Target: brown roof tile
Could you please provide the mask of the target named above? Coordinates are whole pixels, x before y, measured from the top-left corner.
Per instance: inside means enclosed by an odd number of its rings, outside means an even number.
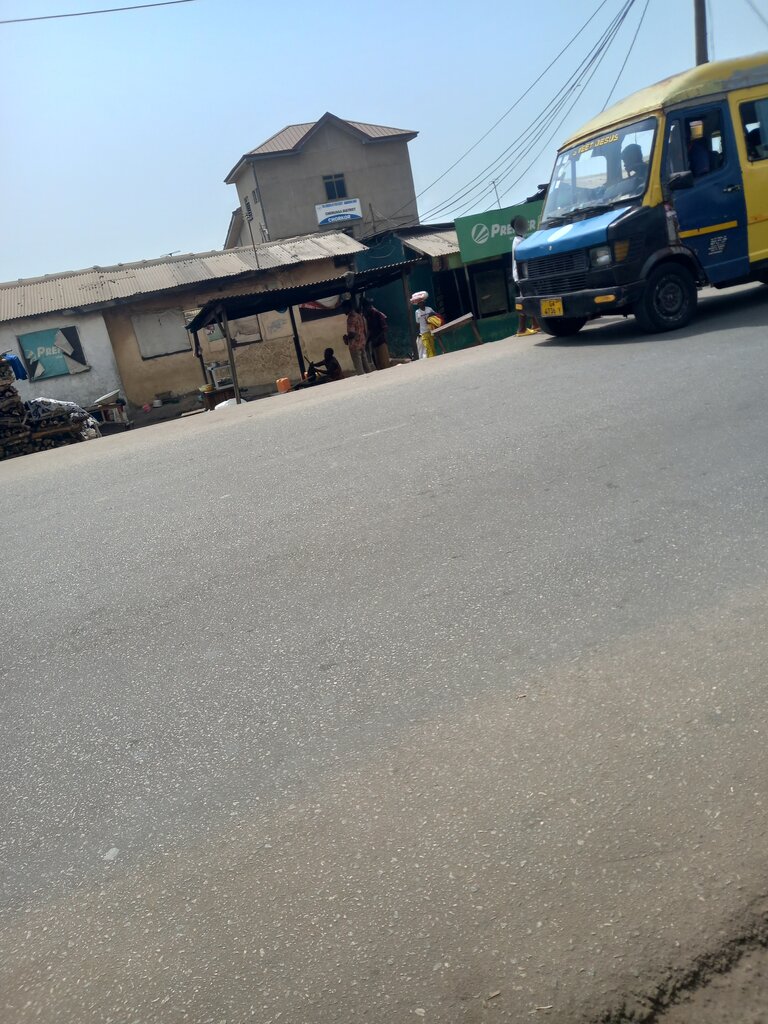
[[[309,133],[324,121],[342,122],[372,141],[398,137],[412,138],[419,134],[415,131],[361,122],[355,122],[340,118],[327,112],[319,121],[296,124],[287,126],[244,155],[230,172],[225,180],[229,184],[235,180],[235,176],[241,165],[248,157],[268,157],[295,151],[301,147]]]

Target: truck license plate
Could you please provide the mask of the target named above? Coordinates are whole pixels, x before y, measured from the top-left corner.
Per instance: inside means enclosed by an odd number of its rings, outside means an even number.
[[[540,309],[542,317],[562,317],[564,312],[563,307],[563,302],[561,298],[553,298],[541,300],[540,305]]]

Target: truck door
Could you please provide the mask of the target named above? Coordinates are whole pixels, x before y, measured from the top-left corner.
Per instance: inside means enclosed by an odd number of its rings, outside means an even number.
[[[749,269],[746,210],[741,167],[728,107],[724,101],[684,109],[669,115],[664,163],[666,178],[677,171],[688,170],[693,174],[693,188],[673,192],[673,199],[680,226],[680,236],[684,244],[695,252],[709,279],[714,283],[723,283],[745,276]]]

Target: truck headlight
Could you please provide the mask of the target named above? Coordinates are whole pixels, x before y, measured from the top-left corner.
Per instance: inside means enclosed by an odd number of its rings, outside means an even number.
[[[594,248],[590,250],[590,260],[592,267],[597,268],[608,267],[612,261],[612,252],[610,246],[606,245]]]

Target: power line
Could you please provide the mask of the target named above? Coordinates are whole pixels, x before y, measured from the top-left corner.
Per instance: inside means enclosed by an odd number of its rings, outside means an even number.
[[[556,116],[568,101],[573,90],[573,86],[561,95],[551,107],[537,117],[536,121],[532,122],[525,131],[524,135],[519,137],[519,146],[516,139],[515,148],[525,149],[535,138],[546,125],[546,118]],[[452,204],[449,201],[450,214],[454,219],[479,204],[482,199],[486,196],[485,183],[481,182],[465,193]],[[510,161],[497,170],[498,180],[505,180],[524,157],[513,156]],[[477,194],[477,188],[484,189]]]
[[[551,142],[554,137],[558,133],[591,82],[608,52],[621,26],[621,21],[616,27],[613,35],[599,55],[590,73],[583,83],[575,98],[560,120],[529,163],[518,177],[502,192],[502,197],[507,195],[523,178],[528,172]],[[513,170],[511,166],[506,176]]]
[[[606,100],[602,109],[605,110],[609,103],[621,77],[626,67],[636,42],[647,12],[649,6],[650,0],[646,0],[645,6],[643,10],[638,24],[629,47],[628,51]]]
[[[496,174],[499,168],[512,150],[526,142],[539,128],[539,123],[558,113],[579,81],[584,71],[588,69],[603,47],[619,26],[635,0],[625,0],[623,8],[614,18],[609,26],[578,67],[560,88],[545,109],[488,165],[463,186],[449,196],[442,202],[430,208],[423,216],[428,219],[449,208],[455,207],[480,189],[485,193],[485,178],[490,174]],[[469,202],[465,203],[465,207],[473,205],[473,199],[469,198]]]
[[[6,24],[42,21],[110,13],[138,10],[168,6],[185,3],[196,2],[196,0],[162,0],[162,2],[157,2],[128,6],[79,12],[73,12],[49,15],[0,20],[0,24]]]
[[[560,130],[577,103],[587,88],[607,53],[629,10],[628,6],[621,19],[617,19],[611,26],[605,37],[605,45],[597,49],[594,56],[584,69],[586,72],[594,62],[594,66],[575,97],[563,116],[539,148],[532,159],[517,178],[501,194],[503,199],[524,177]],[[573,88],[569,92],[563,95],[555,108],[548,111],[550,125],[556,113],[567,103]],[[482,195],[471,199],[455,212],[454,216],[460,215],[466,210],[479,204],[483,197]],[[505,180],[521,162],[523,158],[516,158],[508,165],[503,176]]]
[[[596,61],[600,63],[636,0],[625,0],[622,8],[613,19],[609,26],[578,67],[569,77],[547,106],[509,146],[475,177],[441,203],[429,209],[424,215],[426,220],[448,209],[459,213],[475,204],[488,193],[486,179],[488,173],[492,173],[498,178],[506,178],[524,157],[514,157],[505,166],[504,161],[512,150],[521,147],[534,136],[561,111],[574,91],[579,88],[583,77]]]
[[[418,193],[415,198],[418,199],[443,179],[477,147],[518,105],[544,77],[586,29],[610,0],[603,0],[594,12],[534,81],[496,121],[491,125],[489,129],[440,175]],[[405,204],[397,210],[390,217],[395,217],[409,204]]]
[[[766,28],[768,28],[768,19],[757,7],[753,0],[744,0],[748,5],[756,16],[760,19]]]
[[[579,92],[561,120],[560,120],[533,159],[518,177],[501,195],[506,196],[522,179],[531,168],[544,150],[549,144],[554,136],[558,133],[583,94],[586,90],[608,51],[621,25],[618,25],[613,37],[607,44],[604,50],[600,55],[592,71],[583,84]]]

